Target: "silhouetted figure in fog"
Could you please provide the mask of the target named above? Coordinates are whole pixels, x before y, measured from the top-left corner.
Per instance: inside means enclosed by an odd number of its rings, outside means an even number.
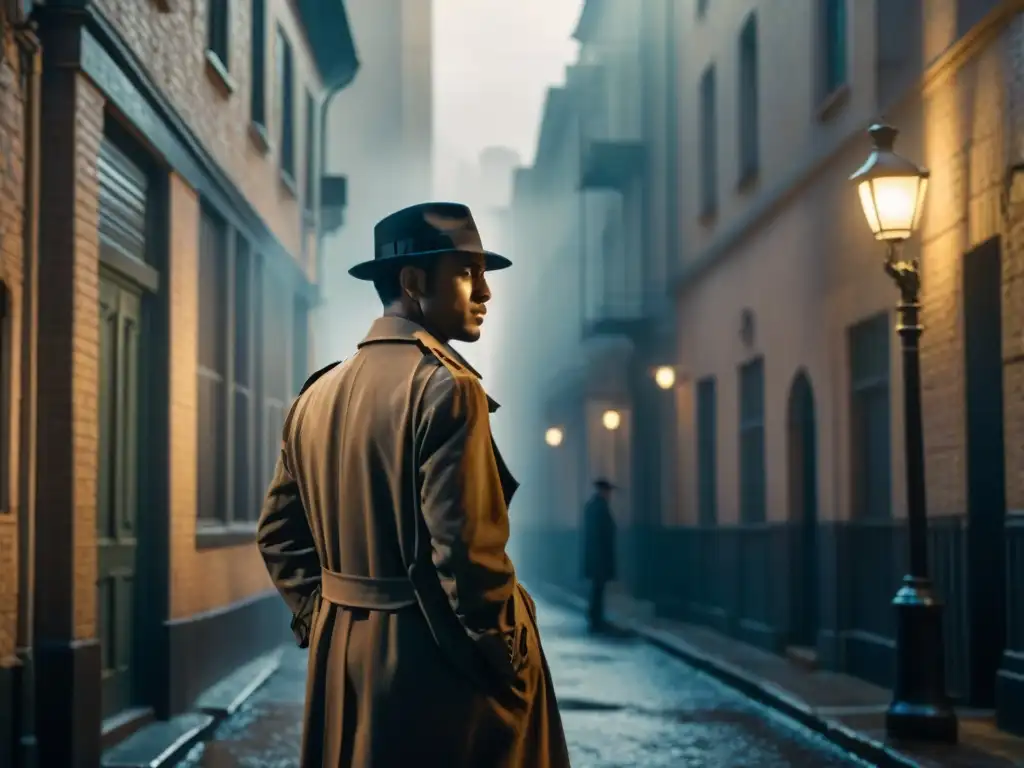
[[[594,482],[595,492],[584,508],[583,521],[583,578],[590,581],[590,589],[588,611],[588,624],[592,633],[606,629],[604,609],[605,589],[608,582],[616,578],[615,542],[617,527],[610,509],[610,499],[615,486],[602,477]]]
[[[486,394],[476,372],[448,343],[477,341],[490,295],[484,271],[511,266],[507,258],[484,251],[469,208],[453,203],[429,203],[401,210],[376,224],[375,258],[350,269],[354,278],[372,280],[385,308],[351,358],[324,368],[307,380],[285,421],[281,454],[259,523],[258,544],[272,578],[292,612],[297,641],[310,649],[301,768],[356,768],[364,766],[471,768],[568,768],[568,753],[549,671],[541,646],[533,601],[519,583],[505,549],[509,535],[508,505],[517,487],[492,440],[488,415],[498,407]]]

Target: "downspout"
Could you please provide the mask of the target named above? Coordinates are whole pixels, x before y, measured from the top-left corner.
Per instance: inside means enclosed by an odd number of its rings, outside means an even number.
[[[22,233],[23,257],[21,359],[19,424],[18,529],[18,616],[16,634],[16,654],[21,663],[16,699],[20,705],[15,710],[14,732],[18,741],[15,765],[33,766],[36,752],[33,657],[36,479],[36,404],[38,284],[39,174],[40,93],[42,70],[42,50],[32,22],[26,21],[16,27],[15,35],[21,58],[24,140],[24,189]]]
[[[321,104],[319,134],[320,141],[318,171],[315,186],[316,219],[317,223],[316,242],[316,272],[318,304],[323,304],[325,300],[324,289],[325,291],[324,269],[325,261],[323,240],[324,236],[321,224],[321,208],[322,180],[326,170],[327,144],[326,140],[329,110],[334,98],[348,85],[348,79],[341,84],[331,86]]]

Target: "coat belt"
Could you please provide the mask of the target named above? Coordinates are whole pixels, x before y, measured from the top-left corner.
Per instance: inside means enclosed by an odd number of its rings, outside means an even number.
[[[379,611],[393,611],[417,605],[417,597],[411,581],[406,577],[392,578],[377,578],[337,573],[326,569],[322,569],[321,578],[321,598],[330,603],[343,607]]]

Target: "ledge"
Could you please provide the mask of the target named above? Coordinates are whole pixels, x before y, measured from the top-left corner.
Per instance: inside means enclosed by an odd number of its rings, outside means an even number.
[[[256,536],[256,524],[252,521],[243,523],[217,524],[206,525],[200,524],[196,529],[196,547],[200,550],[235,546],[254,543]]]
[[[237,88],[237,84],[232,77],[226,65],[214,51],[208,49],[205,53],[205,70],[209,78],[225,98],[229,97],[234,93]]]
[[[282,168],[279,173],[279,177],[281,185],[294,198],[298,198],[298,187],[293,175],[289,172]]]
[[[824,97],[819,104],[817,108],[817,117],[820,122],[827,122],[840,112],[844,106],[849,100],[850,94],[850,88],[848,84],[842,84]]]
[[[265,126],[257,121],[251,121],[248,130],[248,134],[251,141],[258,151],[264,156],[270,153],[271,145],[270,140]]]

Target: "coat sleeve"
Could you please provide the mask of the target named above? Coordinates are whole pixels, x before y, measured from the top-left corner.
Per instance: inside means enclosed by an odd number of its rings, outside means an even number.
[[[442,370],[432,377],[424,396],[424,407],[417,431],[422,513],[430,539],[433,563],[451,608],[491,668],[503,679],[515,676],[515,600],[516,582],[514,569],[505,551],[509,533],[508,517],[491,440],[486,393],[475,379],[452,377]]]
[[[315,604],[315,598],[321,579],[321,566],[304,506],[301,500],[297,483],[288,468],[285,451],[281,451],[262,509],[257,528],[257,541],[259,550],[274,584],[282,596],[293,615],[292,628],[300,647],[307,647]]]

